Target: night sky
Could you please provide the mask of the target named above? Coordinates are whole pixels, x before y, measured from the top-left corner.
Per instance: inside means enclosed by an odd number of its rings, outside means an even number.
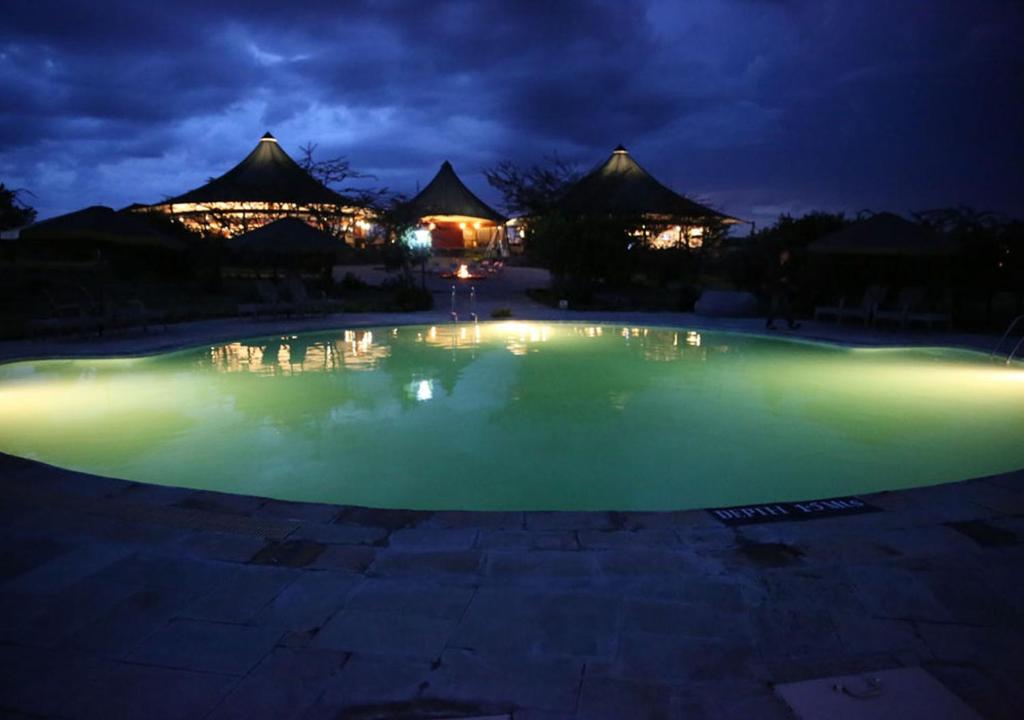
[[[1022,217],[1024,207],[1024,4],[1015,0],[756,0],[612,2],[261,2],[32,2],[5,2],[0,32],[0,182],[30,190],[41,218],[92,204],[150,203],[183,192],[232,167],[270,129],[294,158],[307,141],[319,143],[320,156],[344,155],[379,184],[410,194],[429,180],[445,158],[484,199],[498,201],[481,172],[503,158],[532,164],[555,152],[589,170],[622,142],[650,172],[678,191],[761,225],[783,212],[802,213],[812,209],[906,211],[961,204]]]

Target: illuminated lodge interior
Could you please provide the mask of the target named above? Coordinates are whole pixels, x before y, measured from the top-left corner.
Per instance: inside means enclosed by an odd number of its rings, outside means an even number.
[[[505,227],[506,218],[485,203],[469,190],[456,174],[451,164],[445,161],[436,175],[407,205],[408,211],[420,220],[421,229],[429,233],[430,247],[435,250],[493,249],[503,253],[506,245]]]
[[[294,217],[344,240],[350,244],[361,244],[373,236],[373,210],[360,206],[319,182],[289,156],[270,133],[266,133],[251,153],[232,169],[202,186],[160,203],[136,208],[136,212],[157,212],[166,214],[192,231],[205,236],[232,237],[258,228],[285,217]]]
[[[696,202],[674,191],[657,180],[634,160],[627,150],[620,144],[605,162],[568,189],[559,204],[561,211],[572,216],[610,216],[639,219],[632,233],[643,244],[655,249],[686,248],[693,249],[700,248],[712,227],[739,224],[745,222]]]

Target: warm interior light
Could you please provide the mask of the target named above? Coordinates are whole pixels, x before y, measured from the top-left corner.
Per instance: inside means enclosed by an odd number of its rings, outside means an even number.
[[[471,277],[467,264],[460,264],[456,276],[462,279],[467,279]]]

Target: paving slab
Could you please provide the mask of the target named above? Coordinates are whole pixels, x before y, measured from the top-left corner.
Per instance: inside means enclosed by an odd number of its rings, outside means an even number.
[[[575,591],[555,592],[513,588],[481,588],[472,599],[464,617],[449,642],[449,647],[474,651],[483,655],[536,655],[610,658],[614,653],[621,612],[621,600],[617,597]]]
[[[244,675],[256,665],[274,646],[283,633],[277,628],[253,626],[188,619],[175,619],[147,638],[126,657],[127,661],[150,665],[221,674]]]
[[[375,575],[406,577],[430,577],[447,578],[450,582],[462,584],[475,584],[474,576],[479,573],[483,557],[482,552],[475,550],[412,551],[385,549],[379,552],[370,570]]]
[[[457,621],[463,616],[475,590],[471,588],[433,584],[428,582],[390,579],[386,578],[368,578],[358,586],[347,600],[346,609],[398,613],[415,616],[433,617]]]
[[[267,606],[289,585],[303,575],[298,569],[242,565],[227,573],[222,581],[205,593],[200,595],[183,609],[182,614],[189,618],[228,623],[247,623]]]
[[[208,715],[238,680],[229,676],[123,663],[100,665],[90,672],[88,685],[80,692],[67,696],[61,714],[66,717],[81,718],[146,718],[150,720],[190,720]]]
[[[278,647],[265,657],[220,703],[209,716],[209,720],[249,720],[260,717],[271,717],[283,720],[302,718],[316,703],[349,660],[349,654],[331,651],[287,648]]]
[[[461,705],[452,706],[448,703],[424,703],[422,699],[423,692],[430,684],[433,674],[432,663],[405,657],[356,654],[350,656],[339,672],[333,675],[307,713],[302,716],[304,720],[334,720],[349,717],[445,717],[444,714],[415,714],[416,710],[443,712],[447,709],[449,717],[464,717],[475,709]]]
[[[456,620],[404,613],[357,610],[345,610],[334,616],[316,636],[312,642],[311,647],[384,655],[405,656],[429,660],[439,657],[456,625]]]
[[[147,587],[134,592],[105,615],[83,626],[68,638],[67,645],[78,651],[91,653],[104,658],[123,658],[149,637],[164,628],[174,617],[178,616],[190,600],[196,596],[193,588],[179,588]]]
[[[666,684],[656,684],[588,675],[583,680],[579,700],[579,717],[597,720],[618,720],[622,718],[634,718],[638,720],[669,720],[676,716],[673,712],[673,688]]]
[[[432,697],[470,702],[482,702],[494,706],[504,706],[512,710],[515,717],[519,717],[519,708],[559,712],[573,712],[577,709],[579,689],[583,674],[584,661],[576,658],[550,658],[502,654],[488,654],[458,649],[449,649],[444,652],[424,694]]]
[[[389,547],[407,550],[467,550],[473,547],[480,531],[475,528],[461,528],[437,529],[418,527],[413,528],[394,530],[388,537]]]
[[[343,606],[348,595],[363,579],[353,574],[327,571],[305,570],[297,579],[286,587],[253,618],[252,622],[259,625],[301,632],[319,629],[336,612]]]

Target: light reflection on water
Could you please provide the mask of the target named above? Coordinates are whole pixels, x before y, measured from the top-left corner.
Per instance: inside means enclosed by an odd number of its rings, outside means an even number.
[[[509,321],[363,329],[252,339],[148,358],[20,363],[0,367],[0,449],[74,468],[133,479],[287,498],[399,507],[502,509],[666,509],[829,496],[949,480],[1024,466],[1024,369],[992,366],[971,353],[927,350],[852,350],[682,329]]]

